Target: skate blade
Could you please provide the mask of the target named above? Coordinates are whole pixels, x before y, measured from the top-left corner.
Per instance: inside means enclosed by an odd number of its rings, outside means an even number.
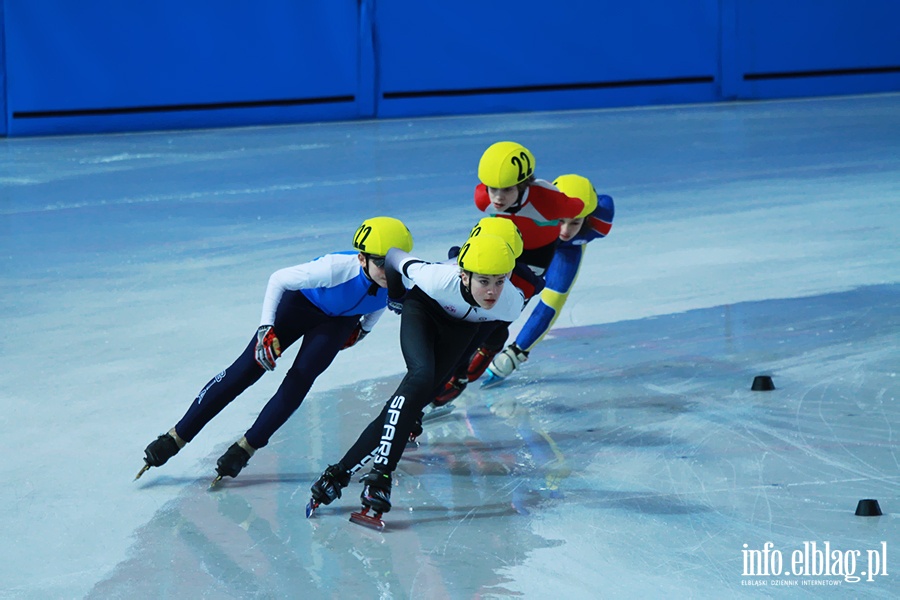
[[[310,518],[314,513],[316,509],[320,506],[320,503],[315,502],[312,498],[306,506],[306,518]]]
[[[481,384],[480,389],[490,389],[498,386],[502,384],[506,378],[493,376],[487,379]]]
[[[134,481],[138,480],[147,470],[149,470],[150,466],[149,464],[145,464],[137,474],[134,479]]]
[[[423,415],[422,420],[423,424],[430,421],[443,417],[449,414],[454,410],[454,406],[452,404],[448,404],[448,405],[437,407],[428,412]]]
[[[363,511],[351,513],[349,521],[379,531],[383,531],[385,527],[385,523],[380,518],[382,513],[378,512],[371,516],[367,514],[369,510],[368,508],[363,508]]]
[[[218,475],[209,485],[209,489],[213,489],[216,488],[217,484],[221,481],[223,477],[222,475]]]

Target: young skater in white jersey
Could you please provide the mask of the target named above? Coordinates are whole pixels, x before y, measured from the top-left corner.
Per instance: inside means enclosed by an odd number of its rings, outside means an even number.
[[[234,443],[217,462],[218,479],[225,476],[236,477],[256,451],[266,445],[274,432],[282,426],[300,405],[317,377],[331,364],[339,351],[356,343],[370,331],[385,310],[388,297],[385,270],[385,256],[392,247],[404,252],[412,250],[413,240],[408,228],[399,220],[388,217],[376,217],[364,221],[356,231],[353,240],[354,251],[327,254],[310,262],[277,271],[269,279],[258,330],[239,358],[205,385],[180,421],[166,433],[161,435],[145,449],[145,466],[137,477],[149,468],[162,466],[198,434],[203,427],[241,393],[261,378],[264,373],[274,370],[280,353],[302,337],[302,343],[296,357],[275,394],[264,407],[253,425],[240,440]]]
[[[329,466],[311,488],[312,495],[307,515],[320,504],[328,504],[341,496],[341,490],[349,484],[352,473],[371,460],[373,464],[371,471],[363,478],[362,505],[376,512],[375,519],[390,509],[391,477],[408,441],[410,432],[423,409],[433,398],[434,391],[451,373],[482,324],[489,321],[514,321],[524,308],[524,294],[509,283],[508,277],[515,264],[513,251],[505,240],[493,235],[479,235],[468,240],[462,247],[456,265],[425,262],[395,248],[388,252],[386,266],[391,310],[401,309],[401,348],[408,372],[381,412],[365,429],[354,444],[338,463]]]

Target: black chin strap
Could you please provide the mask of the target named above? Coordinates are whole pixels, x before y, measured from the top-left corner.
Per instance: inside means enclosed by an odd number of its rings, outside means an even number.
[[[367,291],[367,295],[375,296],[377,292],[380,287],[374,280],[371,276],[369,272],[369,256],[364,254],[365,258],[365,265],[363,269],[364,274],[371,283]]]
[[[475,300],[470,288],[471,284],[472,273],[467,271],[469,278],[470,283],[467,287],[460,276],[460,288],[461,294],[464,300],[469,304],[474,307],[479,307],[478,303]]]

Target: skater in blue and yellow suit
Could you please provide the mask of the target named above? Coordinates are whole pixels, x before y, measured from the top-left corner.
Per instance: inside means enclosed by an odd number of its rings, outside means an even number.
[[[489,385],[507,377],[523,362],[527,359],[530,352],[549,330],[558,317],[576,280],[588,243],[596,239],[605,237],[611,229],[614,215],[614,201],[609,195],[598,195],[589,179],[579,175],[571,174],[561,176],[552,183],[567,196],[582,199],[586,206],[576,218],[562,219],[558,246],[546,273],[546,285],[541,293],[539,302],[512,344],[498,354],[491,363],[487,372],[488,377],[483,385]]]

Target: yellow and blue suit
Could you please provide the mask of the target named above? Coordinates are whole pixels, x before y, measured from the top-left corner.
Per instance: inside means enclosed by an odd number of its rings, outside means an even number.
[[[576,280],[588,243],[596,239],[605,237],[611,229],[614,215],[614,201],[609,195],[598,195],[598,207],[586,218],[578,234],[569,241],[560,241],[553,258],[545,273],[545,286],[539,297],[539,301],[515,341],[516,345],[523,350],[530,351],[544,336],[558,317]]]

